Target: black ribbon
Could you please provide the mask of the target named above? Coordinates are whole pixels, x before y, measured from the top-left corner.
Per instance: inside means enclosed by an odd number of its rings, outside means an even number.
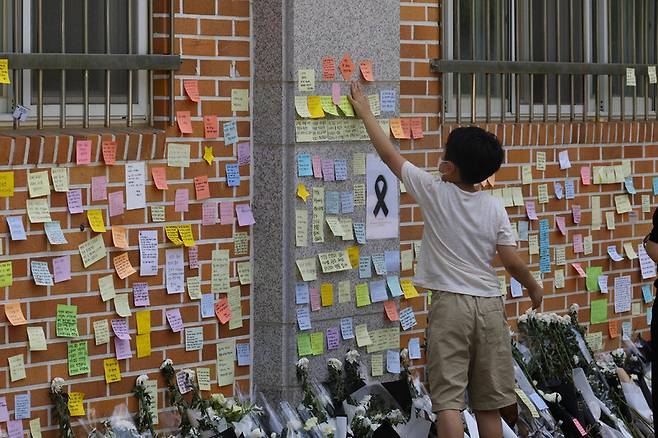
[[[381,209],[385,217],[387,217],[389,211],[387,206],[385,202],[385,198],[387,191],[387,181],[383,175],[379,175],[376,179],[374,188],[377,199],[377,203],[373,211],[374,216],[376,217]],[[379,185],[380,181],[382,184],[382,188],[380,189]]]

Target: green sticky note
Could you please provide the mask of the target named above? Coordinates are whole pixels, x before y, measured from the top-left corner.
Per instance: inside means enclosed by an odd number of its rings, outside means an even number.
[[[89,359],[88,356],[87,343],[85,340],[80,342],[68,342],[68,365],[69,375],[72,376],[90,373]]]
[[[371,303],[369,292],[368,285],[367,283],[356,284],[355,290],[356,296],[356,307],[360,307],[372,304]]]
[[[59,337],[78,337],[77,318],[77,306],[59,304],[57,305],[56,322],[56,335]]]
[[[297,334],[297,342],[298,354],[300,357],[310,355],[312,354],[311,341],[310,334],[308,333]]]
[[[310,338],[312,353],[315,356],[319,355],[324,353],[324,332],[315,332],[310,334]]]
[[[608,321],[608,302],[607,297],[603,299],[595,300],[591,301],[591,315],[590,320],[591,324],[603,323]]]
[[[602,267],[588,267],[586,270],[586,287],[587,291],[591,292],[595,292],[600,290],[598,283],[598,278],[602,273]]]

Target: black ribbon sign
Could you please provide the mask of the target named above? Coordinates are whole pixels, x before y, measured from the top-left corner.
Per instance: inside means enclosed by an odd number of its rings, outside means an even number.
[[[373,211],[374,215],[376,218],[380,210],[382,211],[384,216],[387,217],[389,210],[385,202],[385,198],[387,191],[387,181],[383,175],[379,175],[376,179],[374,188],[376,197],[377,197],[377,202]],[[380,188],[380,182],[382,183]]]

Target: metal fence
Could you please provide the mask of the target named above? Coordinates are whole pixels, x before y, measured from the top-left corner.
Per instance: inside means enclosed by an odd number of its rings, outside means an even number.
[[[654,0],[444,0],[442,14],[442,59],[431,61],[432,70],[441,74],[444,119],[479,121],[619,120],[656,119],[658,94],[654,75],[658,49],[658,7]],[[635,76],[635,86],[630,83],[628,73]]]
[[[170,125],[174,123],[174,80],[174,73],[180,66],[180,57],[174,54],[175,21],[174,0],[168,0],[168,11],[169,54],[155,54],[153,47],[153,0],[143,0],[147,3],[148,33],[147,54],[135,54],[132,49],[133,13],[132,2],[141,0],[126,0],[128,5],[125,19],[127,24],[128,53],[111,53],[110,20],[113,0],[82,0],[83,27],[80,32],[83,42],[83,53],[65,53],[66,9],[64,0],[44,0],[48,1],[60,1],[60,17],[48,17],[49,20],[58,19],[61,27],[61,53],[44,53],[44,38],[52,37],[44,34],[43,0],[34,0],[35,8],[32,12],[32,22],[36,24],[36,39],[33,53],[23,53],[22,42],[23,23],[22,10],[23,0],[5,0],[12,2],[12,16],[4,19],[10,20],[13,33],[12,53],[0,53],[0,58],[7,58],[12,79],[13,106],[23,105],[23,71],[32,70],[36,75],[36,128],[44,128],[44,72],[49,70],[60,71],[58,116],[60,129],[67,127],[67,73],[72,74],[76,71],[81,71],[83,76],[82,87],[82,127],[86,128],[90,126],[89,71],[105,71],[103,125],[108,128],[112,124],[111,101],[111,80],[113,72],[122,71],[127,73],[125,124],[130,128],[133,124],[133,76],[139,70],[148,72],[148,119],[150,126],[154,125],[154,113],[153,109],[154,97],[154,71],[168,71],[168,117]],[[104,26],[105,54],[89,53],[89,33],[88,10],[90,1],[104,2]],[[14,119],[14,128],[18,127],[18,121]]]

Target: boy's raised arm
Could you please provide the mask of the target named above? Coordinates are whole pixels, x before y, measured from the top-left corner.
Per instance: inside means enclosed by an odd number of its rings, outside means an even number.
[[[497,250],[500,260],[507,271],[526,288],[532,301],[533,309],[539,308],[543,299],[543,289],[534,278],[527,267],[518,255],[515,247],[513,246],[497,245]]]
[[[381,129],[370,108],[369,101],[358,82],[353,82],[351,86],[351,93],[348,98],[356,113],[362,120],[364,124],[372,142],[380,157],[396,176],[401,180],[401,174],[402,166],[406,160],[402,156],[390,140],[388,135]]]

